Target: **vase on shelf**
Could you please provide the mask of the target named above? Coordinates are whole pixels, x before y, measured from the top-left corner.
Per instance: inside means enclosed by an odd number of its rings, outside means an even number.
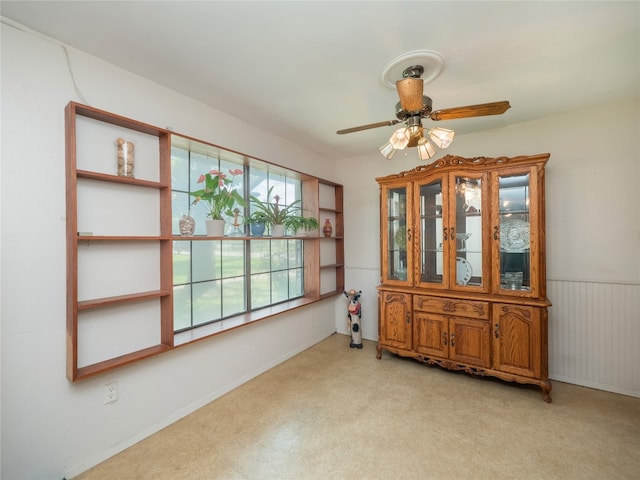
[[[116,172],[118,176],[134,177],[135,151],[135,141],[118,137],[115,142],[116,150]]]
[[[182,236],[189,236],[193,235],[195,228],[195,220],[191,216],[187,214],[183,214],[179,220],[179,231]]]
[[[206,224],[207,236],[211,236],[218,237],[224,236],[225,220],[221,219],[207,219]]]
[[[325,221],[323,228],[323,230],[322,230],[325,237],[331,237],[333,231],[331,222],[329,218],[328,217]]]

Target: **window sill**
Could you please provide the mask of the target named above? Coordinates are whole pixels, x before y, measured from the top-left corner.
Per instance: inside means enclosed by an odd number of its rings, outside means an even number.
[[[174,347],[180,347],[201,340],[250,324],[303,307],[342,293],[337,291],[329,294],[325,294],[318,298],[303,297],[263,308],[250,312],[191,329],[174,335]]]

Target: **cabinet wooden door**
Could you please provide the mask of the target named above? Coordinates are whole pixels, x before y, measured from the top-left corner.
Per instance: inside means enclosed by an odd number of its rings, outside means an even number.
[[[412,344],[411,300],[411,294],[382,291],[380,294],[380,302],[379,342],[384,345],[402,349],[411,350]]]
[[[543,253],[545,245],[544,224],[544,172],[535,167],[518,167],[492,173],[492,198],[491,205],[492,213],[491,237],[492,249],[492,280],[494,293],[505,295],[536,298],[546,293],[544,286],[546,279]]]
[[[449,337],[450,359],[459,362],[484,367],[490,367],[490,325],[488,321],[455,317],[451,317],[449,327]]]
[[[414,264],[413,249],[413,209],[411,203],[412,184],[404,181],[383,186],[381,192],[381,269],[383,283],[391,285],[412,285]]]
[[[424,312],[414,311],[414,317],[413,321],[414,325],[414,350],[419,353],[425,355],[445,358],[449,358],[449,320],[446,316]]]
[[[412,204],[416,220],[414,224],[415,239],[413,252],[416,266],[414,274],[414,284],[420,287],[443,290],[448,288],[450,283],[450,275],[447,260],[450,254],[451,242],[447,241],[449,237],[449,231],[446,225],[446,219],[448,191],[448,184],[446,180],[446,175],[436,175],[415,183]]]
[[[422,354],[435,357],[448,358],[454,361],[484,367],[490,367],[490,325],[488,321],[457,317],[453,317],[423,312],[414,312],[414,350]]]
[[[483,173],[460,171],[450,173],[448,177],[449,186],[444,239],[449,245],[449,253],[446,259],[447,267],[450,273],[450,289],[459,290],[482,292],[488,292],[490,288],[490,256],[487,254],[490,250],[489,234],[490,206],[488,191],[488,175]]]
[[[531,377],[539,377],[542,369],[541,353],[542,337],[541,310],[535,307],[501,304],[494,304],[493,309],[493,368],[504,372]]]

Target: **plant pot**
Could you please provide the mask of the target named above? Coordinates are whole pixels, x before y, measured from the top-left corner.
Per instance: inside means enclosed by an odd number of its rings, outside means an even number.
[[[224,236],[225,220],[221,219],[207,219],[206,224],[207,236],[211,236],[218,237]]]
[[[263,236],[264,232],[266,228],[266,224],[263,222],[259,222],[261,223],[252,223],[250,229],[251,227],[251,234],[254,236]]]
[[[285,229],[283,224],[279,224],[277,225],[273,225],[271,228],[271,237],[283,237],[284,235],[284,229]]]

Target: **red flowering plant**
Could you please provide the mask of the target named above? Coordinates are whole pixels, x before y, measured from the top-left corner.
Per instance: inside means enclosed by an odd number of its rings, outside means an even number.
[[[208,216],[212,219],[223,219],[223,215],[233,216],[232,207],[237,203],[241,208],[246,205],[244,198],[240,195],[236,189],[232,187],[234,177],[244,173],[241,169],[229,170],[230,178],[224,173],[217,170],[213,170],[200,176],[197,182],[199,184],[203,183],[204,188],[189,193],[196,198],[192,202],[193,205],[203,202],[208,210]]]

